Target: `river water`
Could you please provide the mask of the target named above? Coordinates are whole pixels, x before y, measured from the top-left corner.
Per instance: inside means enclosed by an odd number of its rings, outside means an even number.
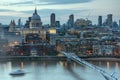
[[[6,61],[2,62],[4,61],[0,62],[0,80],[105,80],[103,76],[99,73],[97,71],[93,70],[88,67],[85,66],[81,64],[76,64],[78,63],[72,62],[69,66],[66,61]],[[120,72],[120,62],[111,62],[103,61],[105,62],[97,61],[87,61],[90,63],[98,66],[102,68],[107,72],[109,73],[116,72],[115,75],[118,76],[119,76]],[[23,69],[26,73],[25,75],[21,76],[12,76],[8,74],[13,71],[17,70],[19,69]]]

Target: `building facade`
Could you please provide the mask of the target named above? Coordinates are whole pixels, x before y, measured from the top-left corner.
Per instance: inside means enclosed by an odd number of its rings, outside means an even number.
[[[74,27],[74,15],[72,14],[69,16],[68,25],[70,28]]]
[[[107,17],[107,25],[111,27],[112,25],[113,19],[112,18],[112,14],[108,14]]]
[[[120,19],[119,21],[119,28],[120,26]]]
[[[16,28],[16,25],[14,20],[11,20],[10,24],[9,25],[9,32],[14,32]]]
[[[34,12],[32,17],[31,18],[30,25],[29,23],[30,29],[37,28],[41,28],[42,30],[42,24],[40,16],[37,14],[37,10],[35,8],[35,12]]]
[[[55,13],[52,13],[50,16],[50,21],[51,27],[55,27],[56,21]]]
[[[102,16],[99,16],[98,19],[98,26],[102,26]]]

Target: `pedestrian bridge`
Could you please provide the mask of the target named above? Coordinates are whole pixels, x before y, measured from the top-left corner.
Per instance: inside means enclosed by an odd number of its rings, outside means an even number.
[[[82,64],[89,67],[89,68],[93,69],[102,74],[105,79],[108,80],[117,80],[119,79],[114,76],[114,73],[110,74],[105,71],[101,68],[92,64],[91,64],[84,60],[80,58],[75,54],[73,53],[69,53],[62,51],[60,51],[61,53],[65,55],[68,59],[68,60],[72,60],[80,64]]]

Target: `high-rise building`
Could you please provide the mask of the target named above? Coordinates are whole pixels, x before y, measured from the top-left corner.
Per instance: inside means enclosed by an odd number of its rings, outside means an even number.
[[[115,20],[112,24],[113,29],[114,28],[118,28],[119,25],[118,25],[116,21]]]
[[[107,17],[107,25],[111,27],[113,22],[112,15],[113,14],[108,14]]]
[[[56,27],[60,27],[60,21],[56,21]]]
[[[28,28],[31,27],[29,25],[31,21],[31,17],[29,17],[28,20],[26,20],[25,26],[23,27]]]
[[[120,19],[119,21],[119,28],[120,26]]]
[[[98,26],[102,26],[102,16],[99,16],[98,19]]]
[[[21,27],[21,18],[19,18],[18,21],[18,27]]]
[[[72,13],[69,17],[69,26],[72,27],[74,26],[74,15]]]
[[[55,27],[56,20],[55,17],[55,13],[52,13],[50,17],[50,21],[51,27]]]

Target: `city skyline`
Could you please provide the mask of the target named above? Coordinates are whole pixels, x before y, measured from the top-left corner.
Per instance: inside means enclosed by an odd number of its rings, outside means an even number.
[[[28,17],[32,16],[32,14],[34,11],[35,7],[36,7],[43,23],[44,24],[50,24],[50,15],[51,13],[55,13],[56,15],[56,20],[59,20],[62,24],[66,22],[69,18],[69,15],[74,14],[75,18],[75,20],[79,18],[87,18],[93,21],[93,24],[97,24],[98,16],[103,16],[103,23],[107,17],[107,14],[113,14],[113,21],[117,21],[118,22],[120,18],[120,13],[119,15],[120,10],[119,9],[119,5],[120,1],[118,0],[86,0],[68,0],[64,1],[64,0],[59,1],[53,0],[27,0],[23,1],[19,0],[15,1],[17,0],[8,1],[10,0],[1,0],[0,5],[0,23],[7,24],[9,24],[11,20],[11,19],[17,21],[20,17],[21,19],[24,24]]]

